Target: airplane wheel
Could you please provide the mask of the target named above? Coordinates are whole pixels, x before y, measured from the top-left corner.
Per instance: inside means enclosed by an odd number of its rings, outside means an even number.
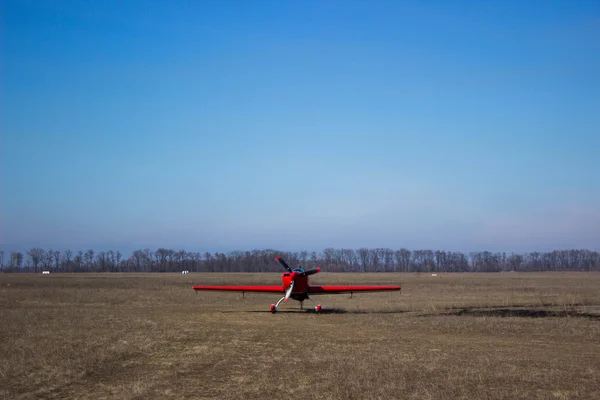
[[[270,306],[270,310],[273,314],[274,313],[276,312],[276,308],[274,304],[271,304]]]
[[[322,308],[320,304],[316,304],[318,305],[315,307],[315,309],[317,313],[321,311]]]

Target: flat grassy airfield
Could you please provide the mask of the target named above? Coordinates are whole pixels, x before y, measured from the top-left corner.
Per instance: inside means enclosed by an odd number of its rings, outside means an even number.
[[[276,295],[211,292],[194,293],[193,284],[280,284],[280,274],[112,274],[0,274],[0,399],[66,398],[93,399],[163,399],[168,398],[261,399],[267,398],[404,399],[600,399],[600,273],[410,274],[379,274],[321,273],[311,277],[311,284],[402,284],[402,292],[324,296],[314,297],[326,310],[321,314],[299,311],[299,302],[282,303],[279,314],[268,313],[268,306],[280,298]]]

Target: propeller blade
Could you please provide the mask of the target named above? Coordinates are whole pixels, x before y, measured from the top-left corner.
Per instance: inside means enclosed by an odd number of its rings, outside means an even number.
[[[294,285],[294,280],[292,280],[292,281],[286,292],[285,296],[285,300],[286,302],[288,301],[293,289]]]
[[[284,267],[284,268],[290,272],[292,272],[292,270],[289,266],[283,259],[278,256],[277,255],[275,259]]]
[[[316,268],[316,269],[309,270],[304,272],[301,276],[306,276],[314,274],[320,272],[320,268]]]

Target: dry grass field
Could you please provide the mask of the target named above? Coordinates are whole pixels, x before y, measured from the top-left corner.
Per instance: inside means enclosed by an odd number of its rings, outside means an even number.
[[[272,295],[213,292],[194,293],[193,284],[280,284],[280,274],[171,274],[61,274],[50,275],[0,274],[0,399],[67,398],[90,399],[157,399],[180,398],[238,399],[289,398],[380,399],[600,399],[600,273],[547,273],[463,274],[319,274],[311,277],[312,284],[402,284],[402,292],[314,297],[326,308],[325,313],[299,312],[299,302],[283,303],[278,314],[268,312],[268,306],[279,298]]]

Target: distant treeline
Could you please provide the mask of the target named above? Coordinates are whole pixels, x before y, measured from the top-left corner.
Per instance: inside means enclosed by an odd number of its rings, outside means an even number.
[[[278,254],[294,267],[300,265],[306,268],[319,267],[328,272],[489,272],[512,271],[600,271],[600,253],[587,250],[560,250],[549,252],[533,252],[521,254],[482,251],[468,253],[426,250],[417,250],[380,248],[340,249],[328,248],[321,252],[284,252],[271,249],[222,253],[175,251],[170,249],[160,248],[154,251],[147,249],[135,251],[125,259],[119,251],[57,251],[32,248],[24,254],[20,252],[12,252],[7,255],[0,250],[0,272],[40,272],[44,270],[52,272],[179,272],[185,270],[193,272],[281,272],[282,268],[274,259]]]

